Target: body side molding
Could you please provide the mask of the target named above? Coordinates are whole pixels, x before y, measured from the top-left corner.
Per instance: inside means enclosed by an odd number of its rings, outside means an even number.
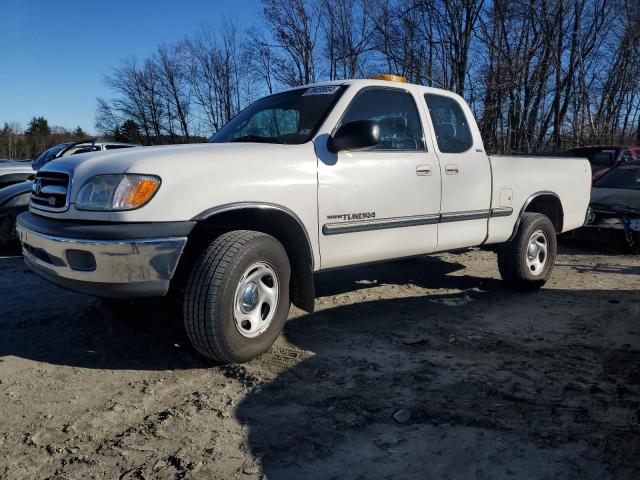
[[[511,207],[499,207],[495,208],[492,208],[491,211],[491,215],[490,215],[492,218],[497,217],[505,217],[510,216],[513,212],[513,208]]]
[[[440,223],[447,223],[454,222],[471,220],[484,219],[489,218],[490,214],[490,210],[486,209],[481,210],[467,211],[456,212],[452,212],[442,213],[441,216]]]
[[[435,224],[439,222],[440,215],[436,214],[426,215],[366,220],[350,222],[324,224],[321,231],[325,235],[330,235],[368,231],[414,226]]]
[[[509,207],[499,208],[445,213],[414,216],[375,219],[336,223],[328,223],[323,225],[322,232],[325,235],[331,235],[397,228],[455,222],[472,220],[485,219],[492,217],[498,217],[509,216],[513,213],[513,209]]]

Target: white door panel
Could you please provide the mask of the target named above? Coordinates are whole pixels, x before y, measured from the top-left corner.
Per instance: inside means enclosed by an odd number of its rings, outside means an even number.
[[[491,183],[491,172],[487,157],[484,153],[470,151],[460,154],[438,153],[438,157],[443,165],[444,173],[442,177],[443,194],[442,199],[442,213],[466,212],[488,210],[490,205]]]
[[[425,147],[424,109],[418,107],[421,97],[404,88],[381,86],[347,90],[335,115],[327,120],[329,126],[314,140],[318,159],[318,198],[319,240],[322,269],[433,252],[437,245],[441,190],[439,164],[433,150]],[[335,154],[327,151],[326,140],[340,125],[357,120],[371,120],[378,123],[380,130],[380,143],[373,149],[362,151],[345,151]]]
[[[438,251],[478,245],[486,239],[491,197],[491,171],[488,158],[485,153],[480,135],[472,115],[465,102],[455,95],[427,94],[427,106],[435,137],[434,142],[442,171],[442,189],[441,212],[442,218],[438,234]]]
[[[426,152],[371,152],[341,152],[334,163],[319,162],[319,188],[318,195],[319,205],[320,243],[322,268],[329,268],[355,263],[360,263],[431,252],[436,249],[440,193],[439,167],[433,154]],[[431,167],[431,174],[421,174],[427,167]],[[350,226],[354,227],[352,232],[347,231]]]
[[[438,155],[445,171],[442,177],[442,201],[441,205],[442,221],[439,228],[438,250],[444,250],[479,245],[485,240],[487,232],[491,192],[491,173],[486,155],[470,151],[462,154],[447,154],[439,153]],[[457,171],[453,173],[447,171],[447,167],[455,164]]]

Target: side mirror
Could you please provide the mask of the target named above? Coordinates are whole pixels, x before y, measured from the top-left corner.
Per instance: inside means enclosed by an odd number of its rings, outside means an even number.
[[[369,120],[359,120],[346,123],[337,130],[334,135],[329,137],[327,147],[330,152],[335,153],[346,150],[355,151],[368,149],[376,146],[380,140],[380,127],[375,121]]]

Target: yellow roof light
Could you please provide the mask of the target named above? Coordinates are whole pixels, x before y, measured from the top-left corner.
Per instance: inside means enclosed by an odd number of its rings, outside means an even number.
[[[373,77],[372,78],[372,79],[379,80],[392,81],[406,83],[406,78],[402,76],[398,75],[390,74],[379,74]]]

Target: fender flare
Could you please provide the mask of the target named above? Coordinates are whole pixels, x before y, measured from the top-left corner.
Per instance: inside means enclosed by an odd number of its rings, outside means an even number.
[[[304,236],[305,245],[299,249],[307,255],[290,255],[292,270],[292,281],[291,300],[296,306],[310,313],[314,310],[315,291],[314,278],[314,271],[315,261],[313,245],[306,227],[297,214],[288,208],[281,205],[264,202],[236,202],[209,208],[191,219],[197,222],[203,222],[217,215],[244,210],[255,210],[267,212],[275,212],[284,215],[295,222]],[[284,242],[285,248],[293,244]],[[299,238],[301,234],[297,233],[293,235]]]
[[[562,202],[559,196],[555,192],[549,191],[539,191],[530,195],[527,199],[523,204],[521,208],[518,216],[514,225],[512,234],[507,241],[512,241],[515,237],[521,221],[523,215],[530,204],[536,199],[542,196],[550,196],[555,198],[563,209]]]
[[[309,234],[304,224],[297,214],[288,208],[281,205],[265,202],[236,202],[213,207],[208,209],[195,216],[190,220],[198,222],[209,219],[211,217],[218,214],[245,209],[256,208],[260,210],[271,211],[278,211],[287,215],[294,219],[305,236],[310,255],[310,260],[312,271],[314,267],[314,258],[312,245]]]

